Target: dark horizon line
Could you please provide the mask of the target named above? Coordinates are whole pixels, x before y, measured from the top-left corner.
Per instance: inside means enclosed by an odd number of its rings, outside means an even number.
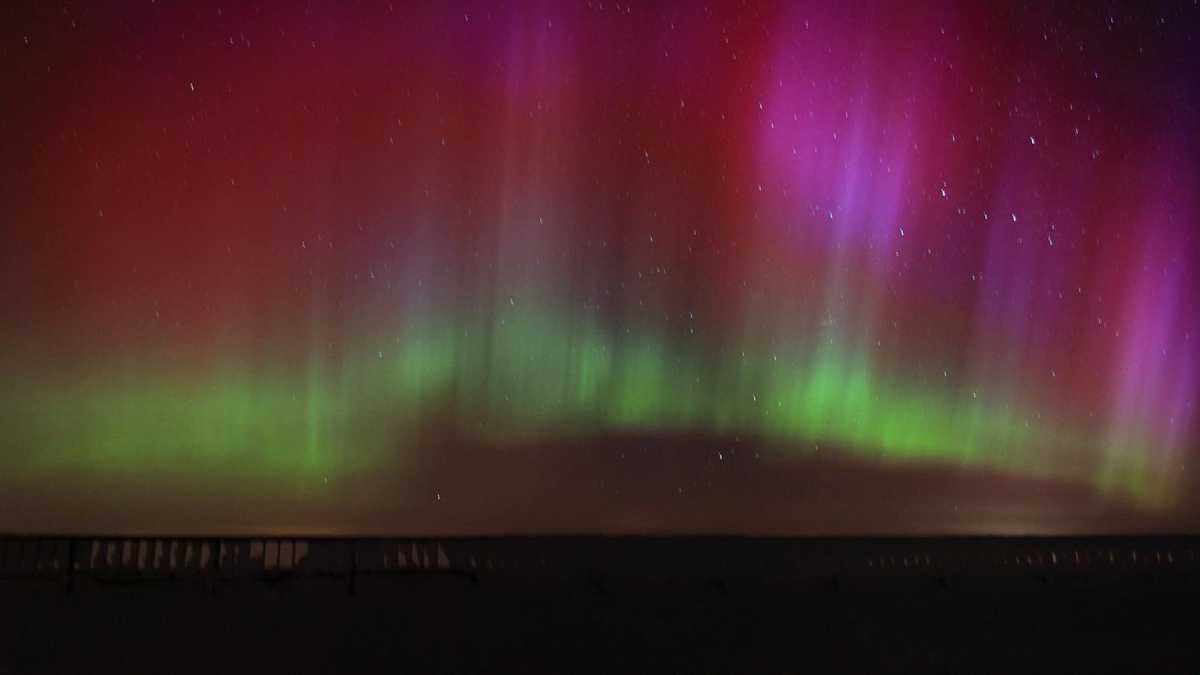
[[[0,541],[23,540],[71,540],[135,540],[168,539],[174,540],[275,541],[379,541],[396,540],[421,541],[561,540],[720,540],[757,541],[862,541],[881,542],[940,541],[948,542],[1089,540],[1098,541],[1167,539],[1200,541],[1200,531],[1165,531],[1152,533],[1008,534],[819,534],[773,535],[722,533],[581,533],[564,532],[483,534],[303,534],[196,534],[100,532],[96,533],[0,532]]]

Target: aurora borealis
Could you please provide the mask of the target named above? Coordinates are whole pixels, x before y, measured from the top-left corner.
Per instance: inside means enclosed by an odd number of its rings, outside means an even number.
[[[267,530],[515,532],[550,527],[575,531],[1045,531],[1063,527],[1097,530],[1199,521],[1197,445],[1200,123],[1194,58],[1200,12],[1192,2],[1033,8],[1004,3],[886,3],[839,9],[841,3],[381,2],[302,4],[269,0],[224,9],[208,3],[132,3],[100,8],[55,3],[2,10],[5,96],[0,419],[7,434],[0,456],[0,529]],[[795,498],[831,462],[839,468],[836,505]],[[1001,482],[1010,487],[988,497],[987,520],[952,515],[972,508],[971,487]],[[922,481],[883,501],[879,482]],[[634,461],[670,445],[668,466]]]

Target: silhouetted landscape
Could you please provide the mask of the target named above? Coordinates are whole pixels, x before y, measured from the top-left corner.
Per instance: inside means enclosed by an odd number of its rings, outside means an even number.
[[[1189,619],[1200,585],[1200,539],[1189,537],[872,539],[513,537],[472,539],[67,539],[43,538],[4,539],[0,551],[0,602],[5,608],[0,636],[0,672],[82,672],[119,668],[136,672],[203,673],[218,671],[312,673],[357,671],[446,672],[803,672],[811,668],[844,672],[1195,672],[1197,657]]]

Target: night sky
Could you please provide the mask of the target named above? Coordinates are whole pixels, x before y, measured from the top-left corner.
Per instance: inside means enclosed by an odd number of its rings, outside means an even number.
[[[0,430],[0,531],[467,533],[541,532],[900,533],[1108,532],[1200,529],[1200,75],[1200,7],[1195,3],[919,3],[319,2],[19,3],[0,10]]]

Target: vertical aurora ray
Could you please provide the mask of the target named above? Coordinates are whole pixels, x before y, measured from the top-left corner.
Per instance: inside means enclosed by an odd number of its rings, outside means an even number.
[[[592,468],[606,475],[605,509],[643,477],[622,473],[624,450],[667,438],[752,448],[774,470],[834,458],[866,471],[928,468],[1029,481],[1028,497],[1049,483],[1070,485],[1139,512],[1182,517],[1200,509],[1188,493],[1196,484],[1200,239],[1194,74],[1160,75],[1186,52],[1195,9],[1147,10],[1108,24],[1084,10],[862,6],[714,4],[496,6],[458,1],[420,8],[328,6],[298,17],[272,1],[262,11],[151,7],[76,17],[87,32],[70,42],[61,18],[35,10],[13,22],[5,51],[19,66],[4,84],[31,97],[7,131],[2,194],[8,204],[0,358],[1,485],[70,505],[81,494],[162,486],[145,504],[256,506],[252,529],[306,523],[307,514],[354,513],[337,522],[370,523],[383,504],[399,503],[394,528],[521,529],[521,521],[492,522],[486,507],[441,516],[448,475],[484,495],[506,481],[536,493],[570,448],[612,448]],[[709,499],[753,499],[760,483],[746,479]],[[574,529],[612,529],[612,518],[580,515]],[[854,498],[864,511],[885,509],[865,490]],[[668,475],[663,493],[683,493]]]

